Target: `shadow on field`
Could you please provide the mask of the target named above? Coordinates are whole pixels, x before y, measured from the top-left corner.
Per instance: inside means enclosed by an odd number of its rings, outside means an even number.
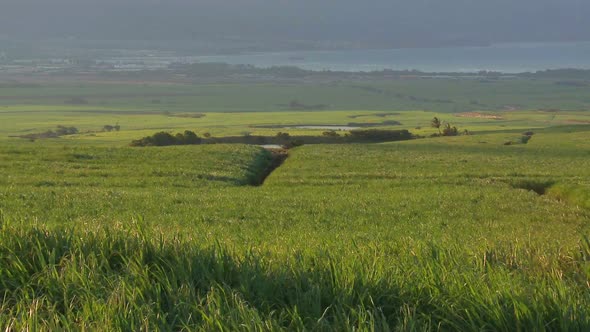
[[[570,310],[561,302],[569,299],[540,294],[534,298],[499,287],[509,280],[502,280],[497,284],[482,283],[482,275],[508,278],[501,267],[493,268],[485,264],[479,268],[459,258],[461,249],[445,249],[428,245],[409,256],[398,256],[394,265],[404,270],[396,272],[387,270],[376,260],[366,257],[359,260],[337,259],[319,248],[313,254],[294,251],[291,257],[248,251],[233,253],[220,244],[210,247],[148,232],[142,225],[136,224],[129,229],[108,229],[80,232],[76,231],[33,229],[5,226],[0,234],[0,260],[2,264],[0,290],[3,295],[0,306],[9,317],[15,330],[22,330],[32,326],[53,330],[92,327],[109,330],[191,330],[197,327],[204,330],[393,330],[432,329],[455,330],[475,330],[483,328],[491,330],[508,330],[514,326],[524,326],[532,330],[561,328],[577,330],[590,327],[590,320],[563,315],[560,310]],[[467,282],[474,289],[493,293],[493,299],[466,290]],[[503,265],[504,251],[493,254],[495,265]],[[523,259],[511,251],[515,266]],[[521,308],[523,313],[531,312],[535,315],[520,315]]]
[[[586,210],[590,210],[590,186],[582,184],[566,183],[568,182],[560,183],[550,180],[541,180],[521,179],[519,180],[513,180],[508,183],[514,188],[526,190],[534,192],[540,196],[545,196],[573,207],[581,208]]]
[[[515,189],[521,189],[531,191],[536,193],[539,195],[545,195],[547,192],[556,182],[551,180],[542,180],[520,179],[516,179],[518,180],[513,180],[508,183]]]
[[[271,149],[264,149],[255,159],[248,169],[248,173],[244,184],[252,186],[261,186],[270,175],[285,162],[289,155],[287,149],[277,148]]]
[[[71,329],[83,327],[98,327],[109,330],[136,330],[140,327],[150,330],[176,330],[200,328],[206,330],[335,330],[366,329],[370,330],[417,329],[471,330],[475,329],[508,330],[512,326],[523,326],[527,329],[548,328],[583,329],[589,327],[590,321],[563,315],[560,310],[567,307],[552,295],[530,298],[499,287],[505,280],[496,285],[481,284],[481,274],[506,278],[502,268],[489,265],[504,265],[504,256],[511,259],[513,270],[517,270],[522,259],[512,251],[507,255],[502,251],[496,252],[485,264],[469,273],[461,272],[465,265],[473,264],[457,258],[457,248],[445,249],[432,245],[417,250],[414,256],[399,256],[395,265],[407,271],[390,274],[376,261],[366,257],[356,260],[341,260],[318,248],[312,255],[294,251],[292,258],[247,251],[235,254],[219,244],[209,248],[176,238],[166,239],[156,234],[146,234],[138,224],[137,230],[101,230],[86,232],[5,227],[0,234],[0,261],[2,265],[0,282],[2,317],[8,317],[17,331],[33,326],[51,329]],[[492,300],[474,293],[464,292],[467,281],[471,290],[495,292]],[[534,315],[519,315],[521,309]]]
[[[69,231],[25,230],[13,230],[2,232],[0,254],[4,273],[0,279],[0,290],[3,294],[2,307],[10,306],[14,317],[29,317],[23,323],[35,322],[36,326],[72,328],[81,322],[107,322],[108,329],[136,330],[136,326],[148,326],[175,330],[193,326],[217,328],[220,321],[231,330],[241,330],[247,322],[263,325],[269,317],[275,327],[291,329],[311,328],[316,329],[340,329],[351,323],[376,324],[378,319],[383,324],[397,314],[402,303],[400,293],[395,289],[387,289],[382,285],[359,282],[346,289],[339,282],[339,271],[334,269],[335,263],[329,256],[299,261],[299,265],[284,267],[273,265],[270,258],[249,253],[241,258],[230,253],[220,246],[205,248],[173,241],[145,239],[145,234],[104,231],[81,234]],[[355,311],[372,313],[355,317]],[[58,320],[52,326],[51,317]]]

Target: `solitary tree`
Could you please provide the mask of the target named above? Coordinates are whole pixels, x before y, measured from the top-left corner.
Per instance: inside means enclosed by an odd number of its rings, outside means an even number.
[[[441,133],[441,129],[442,124],[441,120],[437,117],[434,117],[431,122],[431,125],[432,127],[437,129],[439,133],[440,135]]]

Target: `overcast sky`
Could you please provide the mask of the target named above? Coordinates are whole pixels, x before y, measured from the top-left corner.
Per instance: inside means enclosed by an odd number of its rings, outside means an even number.
[[[434,44],[507,42],[512,41],[553,41],[590,40],[590,1],[584,0],[338,0],[0,0],[0,36],[11,36],[31,38],[75,37],[85,39],[207,39],[235,37],[258,41],[273,40],[376,41],[394,46]]]

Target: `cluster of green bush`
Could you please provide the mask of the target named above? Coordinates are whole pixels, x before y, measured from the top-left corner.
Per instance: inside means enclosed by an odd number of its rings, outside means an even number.
[[[326,131],[322,133],[322,136],[327,137],[340,137],[339,133],[338,133],[334,130],[328,130],[330,131]]]
[[[413,135],[407,130],[391,130],[371,129],[366,130],[354,130],[349,132],[346,136],[354,141],[366,141],[379,142],[394,141],[409,140],[413,138]]]
[[[117,125],[107,125],[103,126],[103,131],[109,132],[116,131],[120,131],[120,125],[116,124]]]
[[[58,125],[56,130],[55,131],[56,135],[58,136],[73,135],[78,133],[80,131],[75,127],[69,127]]]
[[[415,137],[407,130],[366,129],[361,129],[359,130],[353,130],[344,134],[344,141],[351,142],[382,142],[393,141],[408,140]],[[276,134],[276,138],[286,141],[288,146],[296,147],[304,144],[303,140],[299,139],[294,139],[287,133],[280,132]],[[332,130],[323,132],[322,136],[326,138],[337,138],[341,137],[340,134]]]
[[[346,133],[342,136],[336,132],[328,131],[323,133],[322,136],[292,136],[286,132],[279,132],[274,136],[254,136],[247,132],[241,136],[212,138],[204,134],[207,138],[204,140],[197,136],[194,132],[188,131],[174,135],[166,132],[159,132],[151,136],[148,136],[141,139],[132,141],[130,145],[138,147],[151,146],[162,146],[181,145],[202,144],[200,143],[215,144],[223,143],[230,144],[255,144],[259,145],[270,144],[275,144],[280,145],[287,149],[297,147],[306,144],[333,144],[352,143],[356,142],[363,143],[370,143],[400,141],[414,139],[415,137],[412,133],[407,130],[363,129],[361,130],[354,130]]]
[[[202,139],[193,132],[188,130],[183,133],[177,133],[175,136],[167,132],[158,132],[153,135],[145,137],[141,139],[132,141],[131,146],[141,147],[150,146],[160,146],[183,145],[194,145],[202,143]]]
[[[25,135],[17,136],[18,137],[33,140],[39,139],[56,138],[62,136],[78,134],[79,130],[75,127],[69,127],[58,125],[55,130],[49,130],[45,132],[39,133],[34,133]]]

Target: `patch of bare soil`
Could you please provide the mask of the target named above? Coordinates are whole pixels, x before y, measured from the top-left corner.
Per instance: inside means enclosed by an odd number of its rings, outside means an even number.
[[[590,120],[585,120],[573,119],[569,119],[564,122],[571,124],[590,124]]]

